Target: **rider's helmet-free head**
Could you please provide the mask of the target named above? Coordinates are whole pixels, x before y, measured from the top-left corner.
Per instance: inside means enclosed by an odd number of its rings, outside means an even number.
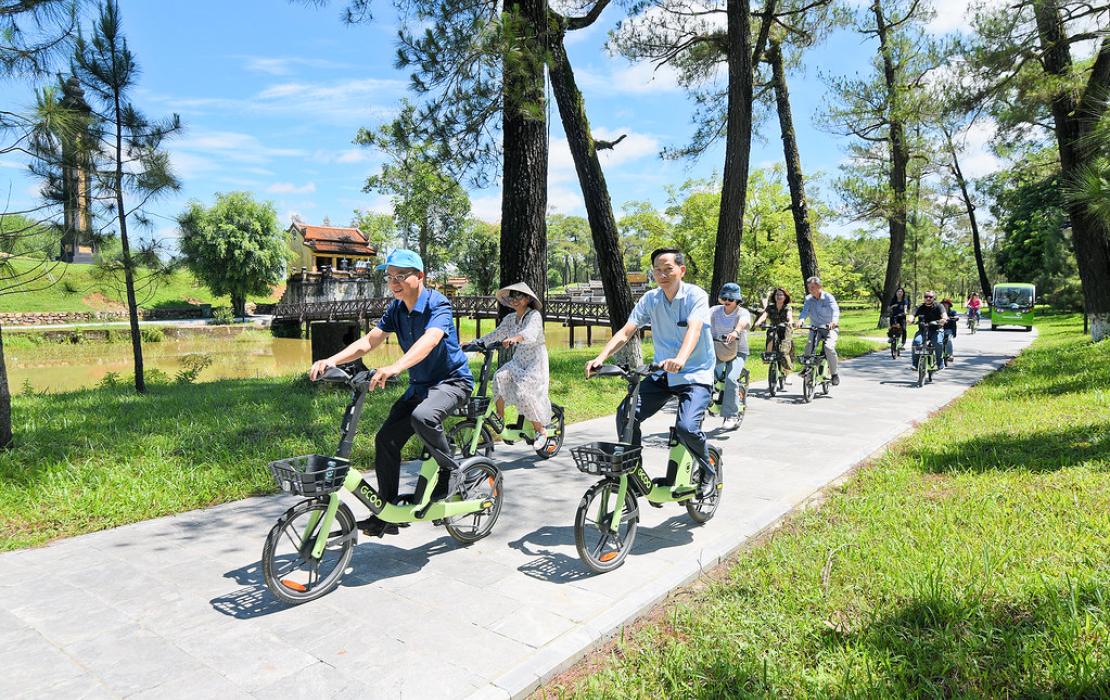
[[[719,299],[739,302],[741,299],[741,290],[738,284],[730,282],[723,285],[720,289],[718,296]]]

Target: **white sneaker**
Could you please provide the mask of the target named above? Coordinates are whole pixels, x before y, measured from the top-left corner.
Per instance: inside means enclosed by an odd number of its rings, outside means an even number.
[[[739,419],[735,416],[725,417],[722,427],[723,430],[730,431],[738,429],[740,425]]]
[[[793,374],[789,374],[785,376],[784,380],[784,384],[788,386],[792,385],[793,383]]]

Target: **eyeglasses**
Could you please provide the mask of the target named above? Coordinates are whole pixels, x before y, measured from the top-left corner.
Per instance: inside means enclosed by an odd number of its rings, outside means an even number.
[[[528,298],[528,295],[522,292],[516,291],[511,291],[506,295],[509,300],[514,300],[514,301]]]
[[[924,295],[924,298],[927,299],[933,299],[936,297],[933,295]]]
[[[388,274],[384,275],[385,281],[399,284],[403,282],[408,277],[416,273],[413,271],[409,271],[407,272],[394,274],[392,275]]]

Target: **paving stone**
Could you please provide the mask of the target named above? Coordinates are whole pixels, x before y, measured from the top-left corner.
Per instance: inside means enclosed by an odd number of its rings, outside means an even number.
[[[202,665],[172,643],[146,630],[138,629],[125,634],[113,633],[67,646],[65,650],[67,654],[89,670],[111,691],[125,696],[184,679],[201,670]]]
[[[177,641],[179,646],[192,657],[202,662],[228,679],[238,687],[248,691],[255,691],[291,674],[306,668],[319,660],[315,657],[300,650],[273,634],[243,625],[238,625],[233,621],[221,620],[219,624],[204,625]]]

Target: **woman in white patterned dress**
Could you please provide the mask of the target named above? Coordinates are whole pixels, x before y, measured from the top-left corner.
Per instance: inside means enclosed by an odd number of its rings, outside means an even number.
[[[537,433],[537,441],[547,440],[545,427],[552,419],[552,409],[549,397],[549,377],[548,356],[545,343],[543,320],[540,311],[543,305],[525,282],[502,287],[496,294],[498,301],[515,312],[504,317],[496,329],[477,340],[487,346],[499,342],[505,347],[516,347],[512,359],[498,369],[493,378],[493,392],[495,399],[495,410],[503,425],[506,404],[515,405],[520,413],[531,422]]]

